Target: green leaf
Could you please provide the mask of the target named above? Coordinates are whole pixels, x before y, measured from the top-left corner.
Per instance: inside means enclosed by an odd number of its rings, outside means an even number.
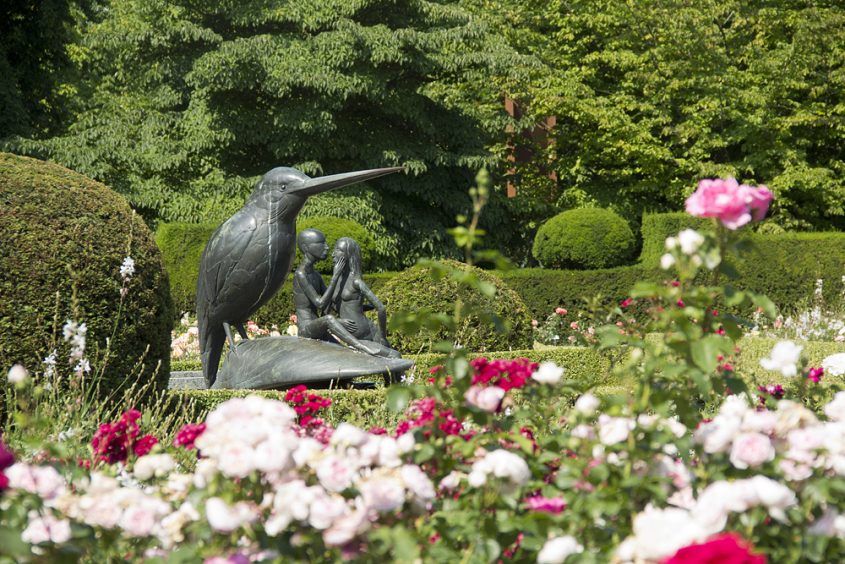
[[[709,335],[690,344],[690,350],[692,359],[696,366],[706,373],[712,372],[716,367],[718,363],[718,355],[722,353],[724,342],[724,338],[714,335]]]
[[[408,386],[396,385],[388,388],[387,393],[387,408],[394,412],[402,412],[408,405],[412,396],[411,390]]]

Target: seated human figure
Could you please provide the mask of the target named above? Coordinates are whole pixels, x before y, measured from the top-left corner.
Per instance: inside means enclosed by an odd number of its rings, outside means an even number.
[[[333,292],[332,307],[343,324],[351,320],[355,325],[349,329],[353,336],[372,350],[377,350],[373,354],[386,357],[397,358],[401,356],[399,352],[391,348],[386,338],[386,308],[362,279],[362,264],[360,247],[356,241],[348,237],[343,237],[337,240],[333,254],[335,268],[334,272],[338,273],[338,265],[343,265],[340,271],[340,278]],[[365,305],[372,305],[378,315],[378,326],[364,315]]]
[[[356,318],[340,319],[330,314],[320,315],[330,310],[334,293],[347,269],[347,261],[345,257],[335,260],[333,276],[327,287],[322,277],[314,268],[314,262],[325,259],[328,253],[328,247],[324,234],[316,229],[305,229],[298,235],[297,242],[303,257],[293,276],[293,297],[296,310],[298,335],[302,337],[324,340],[336,340],[361,352],[378,356],[396,356],[384,354],[383,347],[375,343],[361,341],[356,335],[360,330]],[[369,322],[364,316],[364,321]]]

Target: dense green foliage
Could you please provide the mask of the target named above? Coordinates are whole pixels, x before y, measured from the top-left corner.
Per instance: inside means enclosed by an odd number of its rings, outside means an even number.
[[[543,224],[537,232],[533,247],[533,255],[547,268],[567,268],[581,270],[607,268],[623,264],[631,257],[636,243],[634,235],[626,221],[611,210],[598,208],[579,208],[560,213]]]
[[[698,218],[682,212],[675,213],[648,213],[643,215],[641,227],[642,239],[642,247],[640,255],[640,263],[655,266],[659,264],[660,258],[666,251],[665,242],[666,238],[677,235],[681,230],[690,229],[700,230],[711,224],[711,219]]]
[[[415,266],[396,275],[386,284],[379,295],[391,315],[401,312],[428,312],[451,315],[459,307],[470,313],[454,331],[457,344],[469,351],[479,351],[519,349],[525,348],[532,343],[529,312],[519,295],[494,274],[450,260],[444,263],[453,268],[469,269],[485,283],[495,289],[495,295],[483,295],[458,284],[452,277],[443,277],[433,281],[429,267]],[[446,332],[442,329],[432,332],[427,328],[413,334],[393,334],[389,339],[393,347],[403,352],[413,353],[429,351],[432,345],[446,337]],[[512,325],[507,334],[497,332],[490,321],[496,316],[500,321]],[[480,316],[473,313],[473,309],[484,313]]]
[[[535,124],[552,114],[558,118],[548,147],[534,147],[537,158],[518,166],[520,196],[554,202],[565,208],[591,204],[612,207],[634,223],[644,211],[677,211],[699,178],[732,174],[742,180],[768,184],[775,194],[773,220],[788,228],[823,229],[845,226],[845,161],[841,150],[845,134],[845,4],[836,0],[792,1],[690,0],[580,0],[545,2],[534,0],[461,0],[463,4],[485,18],[519,51],[537,56],[545,66],[515,94]],[[557,173],[557,184],[548,180],[549,167]]]
[[[317,215],[346,215],[326,212],[328,208],[356,210],[350,217],[364,224],[377,223],[399,243],[390,256],[396,266],[410,264],[419,256],[453,252],[444,228],[469,206],[464,193],[476,169],[495,160],[489,149],[494,134],[502,135],[507,118],[500,101],[500,88],[489,76],[507,74],[520,65],[520,58],[483,24],[452,3],[416,0],[399,4],[378,0],[356,2],[315,0],[291,2],[195,2],[191,0],[129,0],[112,3],[101,22],[91,23],[84,36],[79,59],[85,86],[90,92],[66,133],[42,142],[17,140],[15,149],[46,156],[111,185],[150,221],[220,221],[240,206],[257,178],[275,165],[290,165],[314,175],[401,164],[410,172],[372,182],[368,187],[327,196]]]
[[[211,223],[195,224],[177,223],[160,224],[155,233],[155,241],[161,251],[163,262],[169,276],[171,292],[175,308],[175,313],[179,315],[186,311],[194,311],[196,307],[196,289],[201,257],[206,244],[218,225]]]
[[[0,267],[0,369],[6,371],[13,363],[20,363],[34,371],[43,371],[42,359],[54,349],[58,350],[57,363],[67,363],[69,346],[62,338],[62,327],[67,319],[87,324],[87,354],[94,368],[105,368],[103,391],[132,379],[149,380],[158,367],[158,381],[165,384],[169,371],[170,335],[172,304],[160,254],[147,227],[131,210],[124,199],[106,187],[60,166],[14,155],[0,154]],[[135,273],[126,286],[126,297],[121,299],[122,279],[119,271],[126,255],[135,260]],[[143,359],[144,367],[140,374],[132,368]],[[107,338],[110,342],[110,356],[105,360]]]
[[[297,223],[297,234],[308,228],[314,228],[320,230],[326,237],[329,248],[329,253],[326,259],[315,263],[316,271],[326,274],[331,274],[333,268],[332,257],[332,251],[337,240],[342,237],[352,237],[361,247],[362,266],[365,272],[369,272],[379,267],[376,255],[374,239],[371,233],[359,224],[351,220],[332,217],[309,217],[300,219]],[[302,256],[298,246],[297,247],[294,269],[300,263]]]

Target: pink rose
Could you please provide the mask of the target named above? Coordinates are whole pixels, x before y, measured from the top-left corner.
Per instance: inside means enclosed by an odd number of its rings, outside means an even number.
[[[736,468],[743,469],[750,467],[755,467],[773,459],[775,455],[775,450],[770,440],[767,436],[760,433],[751,432],[749,433],[741,433],[734,439],[730,454],[730,461]]]
[[[568,312],[569,311],[564,308],[559,307],[555,309],[555,313],[558,315],[563,316],[567,315]]]
[[[773,194],[765,185],[761,185],[756,188],[742,184],[739,188],[741,193],[750,209],[754,221],[762,221],[767,213],[770,204],[773,198]]]
[[[750,222],[752,218],[747,200],[749,196],[744,190],[740,190],[740,186],[734,178],[724,179],[704,179],[699,182],[698,188],[686,201],[686,211],[696,217],[716,217],[729,229],[734,230]]]
[[[505,394],[505,390],[497,386],[486,386],[474,385],[469,388],[465,394],[465,398],[468,403],[485,411],[492,412],[498,411]]]

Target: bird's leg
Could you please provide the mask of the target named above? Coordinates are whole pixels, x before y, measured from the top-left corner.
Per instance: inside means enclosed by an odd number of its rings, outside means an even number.
[[[243,340],[248,340],[249,338],[247,332],[243,323],[236,323],[236,328],[239,334]]]
[[[231,329],[230,323],[223,322],[223,326],[227,339],[230,344],[230,349],[233,353],[235,350],[235,343]]]

